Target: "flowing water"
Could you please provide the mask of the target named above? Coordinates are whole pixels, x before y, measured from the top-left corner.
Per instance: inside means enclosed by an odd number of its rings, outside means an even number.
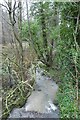
[[[53,104],[56,96],[56,94],[58,90],[58,86],[50,77],[43,75],[43,70],[42,70],[38,68],[36,70],[36,81],[33,92],[32,93],[26,102],[25,106],[21,108],[17,108],[13,109],[13,110],[10,115],[9,118],[13,117],[14,118],[26,118],[24,117],[29,118],[59,118],[59,111],[58,107]]]

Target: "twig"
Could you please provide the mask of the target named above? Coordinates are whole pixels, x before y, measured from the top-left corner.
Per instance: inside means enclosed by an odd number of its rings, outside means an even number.
[[[79,22],[79,12],[77,18],[76,26],[75,30],[73,34],[76,47],[77,54],[76,52],[75,58],[74,59],[73,57],[75,65],[76,77],[76,86],[77,94],[76,92],[77,96],[77,102],[78,100],[78,93],[79,95],[78,90],[78,81],[77,76],[78,78],[78,72],[76,64],[77,63],[77,59],[78,49],[79,47],[76,40],[76,35],[78,30]]]

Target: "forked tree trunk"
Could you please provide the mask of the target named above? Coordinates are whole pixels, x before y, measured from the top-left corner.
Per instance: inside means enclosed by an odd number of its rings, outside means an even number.
[[[19,60],[19,64],[21,73],[21,75],[20,75],[22,80],[25,80],[25,74],[23,60],[23,56],[24,58],[23,53],[23,48],[21,39],[17,34],[15,30],[15,19],[14,21],[15,13],[15,6],[14,9],[14,15],[13,13],[14,16],[12,18],[12,0],[8,0],[8,4],[9,12],[8,10],[9,14],[9,18],[12,26],[13,33],[19,45],[19,56],[20,56]],[[20,9],[20,20],[21,20],[21,14],[22,14]],[[19,22],[22,24],[21,22],[23,21],[21,21]],[[21,3],[20,4],[21,6]],[[21,26],[20,27],[21,29]]]

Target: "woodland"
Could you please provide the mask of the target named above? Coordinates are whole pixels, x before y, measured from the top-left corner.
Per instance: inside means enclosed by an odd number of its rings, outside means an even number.
[[[1,15],[2,31],[2,44],[0,41],[0,48],[2,45],[2,73],[0,73],[2,77],[2,87],[0,90],[2,94],[2,118],[8,119],[7,118],[13,108],[18,107],[22,107],[25,103],[25,102],[31,94],[34,89],[35,79],[35,75],[37,67],[44,69],[44,74],[47,75],[53,79],[57,84],[59,88],[56,96],[56,100],[58,104],[60,112],[59,114],[60,118],[74,118],[79,120],[80,118],[80,2],[56,2],[52,1],[48,2],[44,0],[40,2],[36,1],[36,2],[32,1],[22,0],[6,0],[2,3],[0,3],[1,10],[0,10],[2,17]],[[7,28],[5,28],[5,25],[7,25]],[[9,33],[8,31],[9,28]]]

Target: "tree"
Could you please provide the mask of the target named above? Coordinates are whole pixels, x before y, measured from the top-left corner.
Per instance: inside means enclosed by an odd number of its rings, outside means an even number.
[[[18,5],[17,6],[16,0],[15,0],[13,5],[12,6],[12,0],[11,1],[9,0],[8,1],[7,3],[6,1],[6,5],[2,4],[1,5],[6,8],[9,15],[9,18],[13,32],[15,39],[15,43],[17,47],[16,48],[18,53],[17,53],[19,57],[18,61],[20,62],[18,63],[20,67],[21,74],[20,75],[22,80],[25,80],[25,74],[24,67],[23,58],[24,60],[23,52],[22,39],[21,35],[22,27],[22,8],[21,1],[18,1]],[[17,30],[17,26],[16,28],[17,24],[16,12],[19,11],[18,21],[19,25],[18,23],[19,27]]]
[[[80,83],[79,81],[80,75],[79,77],[80,65],[80,51],[79,34],[80,28],[79,30],[80,18],[80,14],[79,10],[80,10],[79,6],[80,2],[71,2],[67,3],[58,3],[59,7],[60,21],[60,38],[57,42],[58,50],[57,48],[58,55],[57,62],[61,70],[60,80],[61,79],[61,88],[66,94],[64,98],[63,96],[63,99],[61,95],[60,103],[62,101],[61,106],[61,114],[64,115],[65,118],[66,114],[71,117],[72,113],[73,115],[72,117],[76,115],[77,118],[79,114],[76,111],[80,110],[79,109],[79,87],[80,89],[79,84]],[[64,101],[67,100],[72,97],[72,95],[68,94],[67,93],[69,89],[69,91],[73,91],[73,95],[74,97],[73,101],[74,103],[76,97],[76,101],[72,106],[72,110],[69,109],[68,106],[69,103],[69,105],[71,105],[71,101],[67,104],[67,108],[65,108],[70,110],[70,114],[67,110],[64,112],[63,113],[65,106]],[[67,99],[67,95],[69,95],[69,98]],[[71,87],[72,85],[72,88],[69,88]],[[63,100],[61,100],[62,98]],[[74,113],[73,111],[74,109]],[[70,87],[69,86],[70,84]],[[75,109],[76,107],[76,110]]]
[[[53,9],[52,5],[53,6],[57,5],[52,3],[54,2],[51,3],[47,2],[40,2],[38,3],[34,3],[31,7],[31,12],[33,16],[33,19],[36,20],[37,25],[36,38],[34,38],[35,31],[34,30],[34,34],[30,27],[29,28],[29,31],[31,31],[31,35],[33,40],[32,39],[33,46],[37,54],[39,59],[46,65],[49,67],[51,67],[53,63],[53,50],[54,50],[53,48],[55,39],[53,35],[51,36],[50,32],[54,31],[52,30],[53,26],[55,28],[57,25],[57,19],[56,19],[57,17],[55,17],[54,24],[52,25],[49,23],[53,21],[50,21],[50,15],[52,15],[53,13],[50,11],[52,10],[56,11],[54,12],[54,17],[56,12],[57,12],[56,7],[53,7],[56,9]],[[49,11],[48,13],[45,11]],[[55,15],[57,16],[59,14]],[[29,22],[28,24],[28,26],[29,26]],[[29,19],[27,20],[29,21]]]

